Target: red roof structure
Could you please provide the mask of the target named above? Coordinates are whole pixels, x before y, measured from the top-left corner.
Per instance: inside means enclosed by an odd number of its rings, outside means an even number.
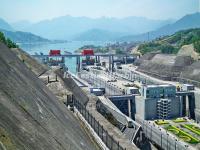
[[[83,56],[88,55],[94,55],[94,50],[92,49],[85,49],[82,51],[82,55],[85,55]]]
[[[59,50],[50,50],[49,55],[52,56],[57,56],[61,55],[61,51]]]

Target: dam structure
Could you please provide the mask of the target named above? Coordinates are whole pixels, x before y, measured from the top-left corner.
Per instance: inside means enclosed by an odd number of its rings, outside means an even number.
[[[103,116],[117,131],[111,130],[105,126],[109,135],[113,135],[113,142],[123,136],[126,137],[118,141],[129,141],[132,145],[121,143],[121,146],[127,149],[131,147],[146,148],[150,145],[164,149],[184,149],[191,148],[191,149],[199,147],[199,144],[194,145],[171,134],[167,129],[167,127],[173,125],[172,121],[181,118],[189,123],[196,122],[196,126],[198,127],[198,115],[196,112],[196,105],[198,98],[195,96],[199,89],[190,83],[186,83],[157,79],[137,70],[137,66],[134,66],[134,61],[138,60],[137,56],[132,56],[132,61],[128,61],[128,55],[103,54],[72,54],[68,55],[52,56],[55,57],[77,57],[77,74],[71,74],[66,68],[62,73],[58,73],[61,78],[64,74],[64,80],[67,80],[66,85],[73,80],[74,84],[69,87],[77,87],[77,90],[72,91],[74,97],[67,101],[68,105],[76,108],[86,119],[93,128],[96,128],[88,119],[87,113],[92,112],[94,117],[97,122],[99,117]],[[166,122],[170,125],[163,126],[156,122],[161,121]],[[49,56],[47,54],[42,56],[32,56],[41,59]],[[108,143],[102,139],[107,147],[112,148],[112,144]],[[86,57],[87,61],[83,61],[80,57]],[[67,73],[71,77],[69,78],[65,77]],[[85,101],[79,101],[79,99],[83,99],[84,96]],[[100,132],[97,129],[97,135],[101,137],[98,133]],[[185,124],[177,124],[182,127]],[[85,95],[91,97],[86,99]],[[93,107],[89,107],[91,103]],[[83,93],[80,95],[80,90]]]

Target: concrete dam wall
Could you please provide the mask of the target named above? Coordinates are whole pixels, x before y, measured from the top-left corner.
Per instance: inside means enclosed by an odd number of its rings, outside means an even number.
[[[15,53],[14,53],[4,45],[0,43],[0,53],[1,51],[0,60],[0,149],[6,149],[10,150],[17,149],[23,149],[38,150],[42,149],[55,150],[80,150],[84,149],[91,150],[97,149],[97,147],[82,128],[79,121],[73,116],[71,112],[66,109],[65,105],[58,101],[54,94],[48,89],[42,81],[38,79],[36,75],[25,65],[25,63],[18,58]]]

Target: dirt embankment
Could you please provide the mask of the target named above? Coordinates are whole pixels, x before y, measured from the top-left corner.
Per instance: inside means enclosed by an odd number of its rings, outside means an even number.
[[[191,45],[184,45],[179,51],[177,55],[180,56],[191,56],[195,61],[196,59],[196,61],[200,59],[200,55],[195,51],[193,44],[189,44]]]
[[[180,56],[165,54],[155,54],[154,57],[152,54],[150,54],[148,55],[153,56],[153,57],[149,57],[145,56],[145,58],[141,58],[139,65],[138,70],[146,72],[153,75],[159,75],[167,78],[174,77],[179,77],[181,73],[186,67],[191,65],[193,63],[193,59],[189,56]],[[145,59],[148,58],[150,59]]]
[[[41,150],[39,149],[58,150],[68,149],[75,150],[80,150],[84,149],[91,150],[96,149],[95,145],[87,135],[81,126],[79,122],[66,108],[46,86],[25,64],[26,64],[17,57],[15,53],[2,44],[0,44],[0,53],[1,51],[0,60],[0,128],[0,149],[6,149],[11,150],[16,149],[20,149]],[[40,71],[36,70],[37,73],[41,73]]]

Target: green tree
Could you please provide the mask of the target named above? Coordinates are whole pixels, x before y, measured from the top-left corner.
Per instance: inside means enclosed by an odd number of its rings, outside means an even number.
[[[175,48],[173,46],[169,45],[162,45],[160,48],[162,53],[169,54],[171,54],[176,53]]]
[[[10,48],[18,48],[18,44],[17,46],[16,43],[12,42],[9,38],[6,40],[6,45]]]
[[[0,42],[4,43],[5,44],[10,48],[18,48],[18,45],[10,40],[8,37],[7,40],[2,32],[0,32]]]
[[[3,33],[1,31],[0,33],[0,42],[1,42],[5,44],[6,44],[6,39]]]

